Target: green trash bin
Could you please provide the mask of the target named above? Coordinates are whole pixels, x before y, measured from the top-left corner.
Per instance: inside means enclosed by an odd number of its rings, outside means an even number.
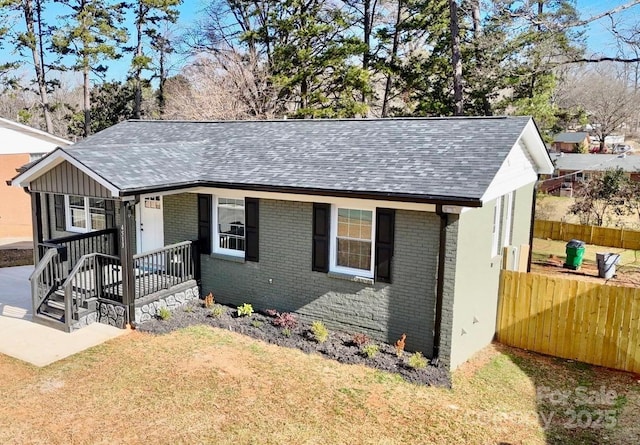
[[[579,240],[573,239],[568,242],[566,246],[566,260],[563,267],[575,270],[577,270],[582,264],[585,251],[585,243]]]

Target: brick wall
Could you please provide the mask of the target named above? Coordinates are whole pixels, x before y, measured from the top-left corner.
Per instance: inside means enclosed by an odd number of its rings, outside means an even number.
[[[407,333],[407,350],[421,350],[426,356],[431,356],[434,316],[437,260],[439,233],[439,219],[435,214],[399,210],[396,214],[395,251],[392,284],[379,283],[367,284],[347,280],[311,270],[312,221],[312,203],[261,199],[260,204],[260,263],[238,262],[207,255],[202,257],[202,294],[212,291],[219,302],[237,305],[251,302],[256,309],[274,308],[280,311],[293,311],[309,319],[322,319],[328,326],[354,332],[363,332],[382,341],[393,342],[403,333]],[[197,231],[197,199],[195,194],[182,194],[164,197],[165,221],[165,243],[171,243],[195,238]]]

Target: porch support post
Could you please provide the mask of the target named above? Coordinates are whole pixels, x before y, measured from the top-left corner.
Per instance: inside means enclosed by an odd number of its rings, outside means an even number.
[[[41,195],[37,192],[30,192],[25,187],[25,190],[30,194],[31,200],[32,226],[32,233],[34,245],[33,255],[34,257],[34,264],[38,264],[39,260],[39,248],[38,244],[43,241],[42,216],[41,209]]]
[[[135,324],[135,280],[133,264],[133,245],[135,225],[135,201],[121,201],[120,207],[120,211],[122,223],[120,232],[121,238],[120,260],[121,260],[123,286],[123,303],[128,307],[128,323],[133,328]]]

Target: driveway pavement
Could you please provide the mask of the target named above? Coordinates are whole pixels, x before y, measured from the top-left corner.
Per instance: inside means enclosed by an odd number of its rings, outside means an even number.
[[[8,355],[41,367],[99,344],[128,332],[117,328],[99,323],[94,323],[86,327],[71,333],[67,333],[31,322],[32,315],[30,289],[28,278],[34,270],[34,266],[19,266],[21,267],[0,268],[0,353]]]

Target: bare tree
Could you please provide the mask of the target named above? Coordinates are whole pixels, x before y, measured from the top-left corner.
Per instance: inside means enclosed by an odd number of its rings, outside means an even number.
[[[563,86],[564,92],[563,96],[564,106],[568,108],[578,106],[583,108],[600,142],[600,151],[604,151],[605,145],[605,138],[629,122],[634,115],[638,96],[623,74],[619,73],[609,64],[574,70],[568,74]]]
[[[250,97],[258,91],[255,87],[256,84],[263,83],[264,79],[257,78],[254,71],[245,71],[240,63],[226,65],[222,70],[215,59],[200,59],[183,70],[181,75],[168,79],[165,85],[165,93],[166,99],[164,117],[170,119],[221,120],[230,120],[274,117],[268,110],[259,108],[261,101],[257,101]],[[264,92],[264,87],[258,90]]]

